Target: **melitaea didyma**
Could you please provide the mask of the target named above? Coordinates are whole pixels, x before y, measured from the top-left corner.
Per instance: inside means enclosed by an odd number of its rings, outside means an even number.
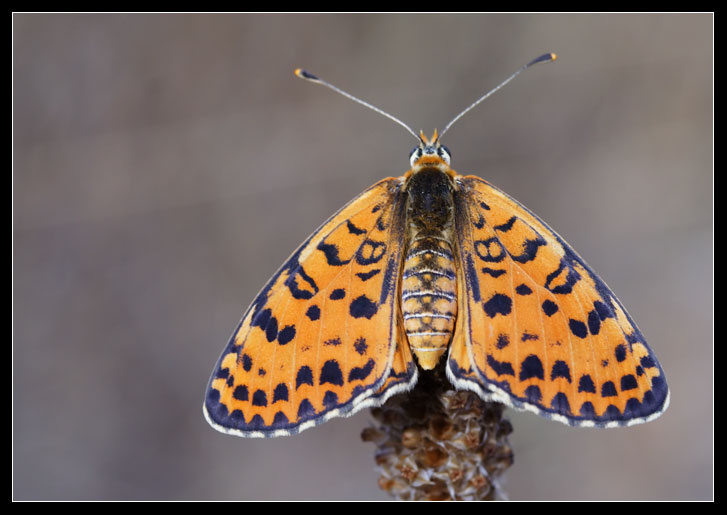
[[[638,328],[614,294],[569,245],[526,207],[479,177],[458,175],[450,166],[450,153],[435,133],[431,139],[417,135],[399,120],[381,113],[407,128],[420,142],[410,155],[411,168],[401,177],[384,179],[363,192],[321,225],[292,255],[262,289],[244,315],[213,371],[203,409],[209,424],[222,432],[247,437],[269,437],[293,434],[335,417],[348,416],[364,408],[381,405],[392,395],[413,389],[419,374],[432,370],[446,353],[446,374],[454,388],[475,391],[480,397],[575,426],[615,427],[647,422],[659,416],[668,407],[669,393],[662,369]],[[529,66],[556,58],[548,53],[529,63],[454,119],[441,134],[470,109]],[[297,76],[321,83],[375,110],[379,110],[299,69]]]

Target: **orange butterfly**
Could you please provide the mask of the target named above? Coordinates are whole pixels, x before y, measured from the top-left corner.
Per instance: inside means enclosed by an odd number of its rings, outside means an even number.
[[[248,437],[269,437],[293,434],[338,416],[349,416],[363,408],[381,405],[392,395],[413,389],[420,372],[435,368],[446,352],[446,374],[455,388],[474,391],[482,397],[574,426],[614,427],[642,423],[658,417],[668,406],[669,395],[664,373],[638,328],[608,287],[567,243],[532,212],[481,178],[457,174],[450,166],[450,153],[435,133],[431,139],[416,134],[399,120],[299,69],[297,76],[323,84],[405,126],[420,142],[410,155],[411,167],[402,177],[383,179],[355,198],[317,229],[292,255],[255,298],[220,357],[208,386],[203,412],[211,425],[222,432]],[[556,59],[548,53],[526,65],[451,121],[442,134],[459,118],[530,65]]]

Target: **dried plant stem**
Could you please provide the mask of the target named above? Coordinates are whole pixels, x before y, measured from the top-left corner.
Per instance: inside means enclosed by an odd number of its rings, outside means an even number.
[[[504,406],[498,403],[485,402],[472,392],[454,390],[440,367],[431,372],[422,372],[418,384],[411,392],[393,397],[384,406],[370,410],[377,424],[363,431],[362,439],[377,444],[376,457],[380,487],[400,500],[497,500],[506,498],[500,483],[501,476],[513,462],[513,453],[507,438],[512,431],[511,423],[502,417]]]

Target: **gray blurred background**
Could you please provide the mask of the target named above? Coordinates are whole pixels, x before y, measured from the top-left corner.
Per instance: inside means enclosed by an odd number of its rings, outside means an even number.
[[[544,52],[557,52],[558,62],[532,68],[460,121],[445,137],[456,171],[480,175],[520,200],[562,234],[615,291],[637,321],[665,368],[672,392],[672,406],[659,421],[627,429],[578,430],[525,413],[511,413],[515,463],[506,476],[511,499],[710,499],[713,495],[713,16],[703,15],[21,15],[13,16],[14,155],[13,172],[13,463],[15,499],[238,499],[243,500],[388,499],[377,487],[372,445],[359,440],[369,413],[333,421],[290,438],[247,440],[216,433],[202,418],[202,402],[209,373],[235,325],[258,290],[295,247],[330,214],[377,179],[404,173],[415,140],[397,125],[333,93],[295,78],[292,69],[302,66],[429,133],[526,62]]]

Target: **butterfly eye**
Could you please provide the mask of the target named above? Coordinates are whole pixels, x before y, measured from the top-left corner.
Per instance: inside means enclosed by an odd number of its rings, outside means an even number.
[[[449,150],[446,146],[440,146],[438,149],[438,155],[448,164],[450,164],[451,158],[451,154]]]
[[[413,167],[416,161],[422,156],[422,152],[421,147],[417,146],[410,153],[410,165]]]

